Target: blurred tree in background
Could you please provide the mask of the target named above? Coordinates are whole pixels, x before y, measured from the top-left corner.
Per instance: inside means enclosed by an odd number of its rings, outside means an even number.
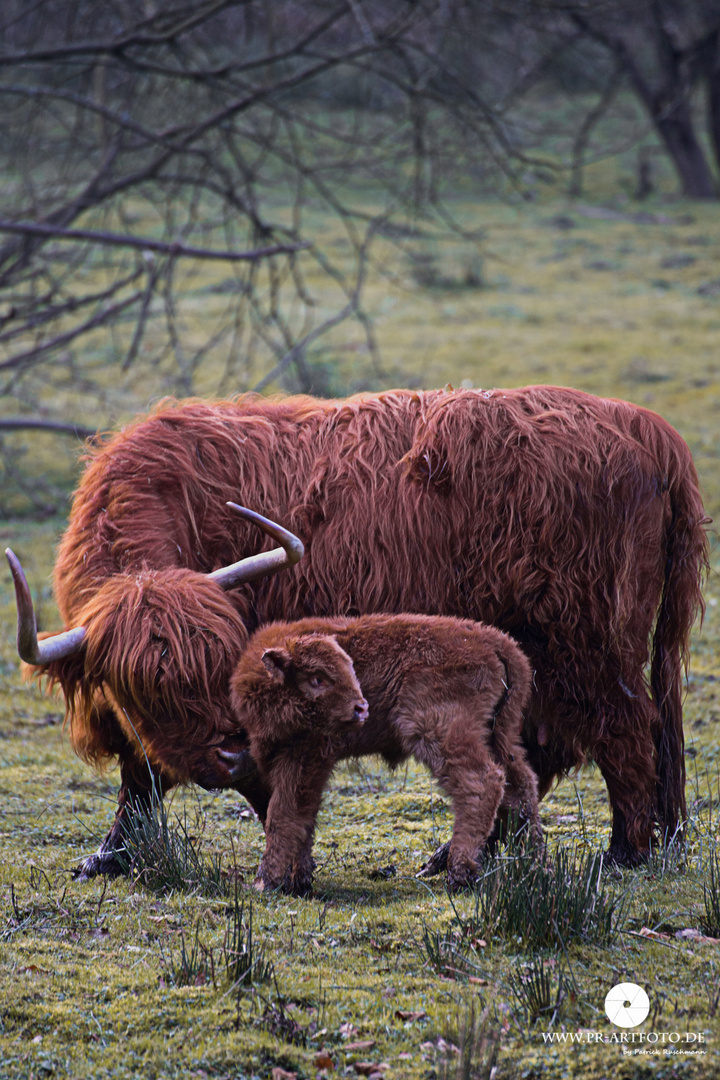
[[[402,247],[423,229],[480,243],[480,235],[465,233],[453,213],[453,197],[530,196],[537,181],[564,175],[569,194],[580,195],[593,132],[620,92],[636,95],[677,171],[685,196],[716,198],[715,158],[720,154],[720,0],[516,0],[212,0],[104,0],[5,0],[0,17],[0,165],[3,187],[0,227],[0,432],[25,423],[106,426],[162,394],[222,394],[281,385],[298,390],[333,393],[333,382],[313,360],[326,333],[347,319],[360,331],[364,373],[354,386],[388,384],[362,293],[379,241]],[[538,90],[549,85],[571,103],[561,117],[538,108]],[[692,98],[704,92],[711,140],[702,141]],[[12,474],[12,452],[2,458]]]
[[[85,379],[87,393],[102,410],[107,364],[115,365],[115,383],[128,382],[139,363],[161,373],[157,389],[185,395],[197,390],[197,371],[209,353],[224,358],[213,374],[215,393],[266,386],[292,364],[300,389],[314,389],[305,362],[308,347],[345,317],[360,320],[374,364],[379,365],[371,326],[362,307],[362,281],[373,235],[393,235],[392,215],[418,213],[429,206],[443,218],[442,187],[473,159],[511,176],[514,149],[498,111],[473,84],[451,68],[463,10],[445,2],[416,2],[212,0],[189,5],[136,0],[98,4],[92,0],[9,1],[3,8],[0,74],[3,198],[0,253],[0,375],[3,393],[32,409],[42,388],[60,389],[68,377]],[[210,264],[224,270],[214,287],[226,296],[225,315],[186,335],[178,308],[179,278],[207,273]],[[77,349],[91,339],[104,342],[99,355],[76,371]],[[311,279],[332,286],[331,310],[314,295]],[[163,323],[162,342],[147,353],[149,323]]]

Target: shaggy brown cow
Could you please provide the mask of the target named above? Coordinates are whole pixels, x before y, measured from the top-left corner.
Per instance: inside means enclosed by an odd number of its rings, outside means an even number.
[[[534,387],[518,390],[395,392],[359,395],[346,401],[270,400],[250,395],[235,401],[168,403],[92,448],[54,569],[56,596],[65,625],[72,628],[114,577],[132,593],[137,572],[152,571],[156,583],[181,571],[203,574],[253,549],[251,533],[221,508],[236,495],[290,526],[309,546],[299,568],[217,598],[229,624],[238,620],[248,632],[273,619],[400,611],[452,615],[489,622],[512,634],[530,658],[537,686],[524,725],[524,740],[543,795],[556,777],[592,757],[605,777],[613,813],[610,855],[629,864],[646,854],[654,825],[671,835],[685,813],[681,689],[690,628],[700,607],[707,548],[697,479],[687,444],[663,419],[643,408],[562,388]],[[106,692],[133,642],[115,638],[90,670],[79,654],[45,664],[44,672],[65,691],[72,743],[83,756],[96,763],[121,758],[121,800],[147,798],[149,782]],[[197,686],[204,682],[190,667],[205,660],[185,622],[183,591],[165,613],[167,663]],[[229,707],[223,688],[243,642],[219,670],[209,731]],[[98,857],[86,863],[86,873],[114,868],[112,831]],[[245,793],[254,780],[249,758],[247,776],[236,785]],[[178,733],[171,723],[162,737],[172,743]]]
[[[535,840],[540,838],[536,780],[520,742],[522,711],[530,695],[531,673],[527,659],[507,634],[476,623],[446,617],[369,615],[353,619],[308,619],[293,623],[277,623],[261,629],[251,639],[231,679],[231,701],[241,730],[249,736],[252,756],[271,794],[266,822],[266,849],[255,886],[305,895],[312,884],[312,839],[323,790],[338,760],[377,753],[393,768],[412,755],[427,766],[453,801],[455,823],[447,863],[450,888],[466,886],[477,874],[477,859],[491,833],[500,803],[529,822]],[[230,756],[220,747],[216,754],[226,762]]]
[[[111,712],[120,734],[110,727],[108,732],[125,750],[123,769],[141,778],[140,792],[153,780],[159,791],[191,780],[203,786],[229,786],[232,781],[227,769],[223,774],[214,758],[211,772],[206,761],[215,743],[229,747],[237,727],[227,703],[229,665],[235,663],[248,637],[236,610],[225,599],[224,590],[295,564],[304,552],[298,537],[258,514],[229,502],[231,511],[259,526],[283,547],[257,554],[206,575],[179,568],[160,573],[147,569],[110,577],[88,599],[81,612],[81,625],[65,634],[38,641],[30,594],[21,566],[12,551],[6,550],[15,582],[18,605],[18,649],[22,657],[42,667],[53,661],[58,651],[70,654],[85,676],[74,684],[74,709],[96,711],[99,719]],[[123,787],[111,838],[113,852],[123,845],[123,819],[135,793]],[[265,789],[258,781],[257,796],[251,784],[247,792],[262,814],[267,804]],[[91,750],[76,738],[74,747],[84,756],[92,756]],[[103,848],[87,861],[106,862],[107,852]],[[105,666],[108,656],[118,657],[115,665]],[[107,869],[112,874],[120,868],[116,862]]]

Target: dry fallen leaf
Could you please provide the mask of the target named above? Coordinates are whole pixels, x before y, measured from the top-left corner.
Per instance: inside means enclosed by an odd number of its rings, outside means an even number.
[[[468,976],[468,982],[472,984],[483,986],[488,986],[488,980],[484,978],[473,976]]]
[[[278,1066],[272,1067],[271,1076],[271,1080],[297,1080],[297,1074],[294,1072],[287,1071]]]
[[[719,943],[720,939],[713,937],[703,935],[701,931],[695,928],[687,928],[675,932],[675,938],[682,940],[689,940],[697,943],[714,944]]]
[[[379,1071],[380,1067],[378,1063],[364,1062],[355,1062],[353,1066],[356,1072],[364,1076],[368,1076]]]
[[[328,1069],[333,1070],[335,1066],[327,1050],[323,1049],[316,1055],[314,1063],[316,1068],[321,1069]]]
[[[362,1040],[346,1044],[343,1048],[345,1052],[362,1051],[371,1049],[375,1044],[375,1040],[371,1039],[369,1040]]]
[[[641,936],[651,940],[661,940],[668,941],[672,940],[671,935],[653,930],[647,927],[643,926],[638,933]]]
[[[397,1009],[394,1016],[400,1020],[413,1022],[426,1017],[427,1013],[423,1010],[415,1011]]]

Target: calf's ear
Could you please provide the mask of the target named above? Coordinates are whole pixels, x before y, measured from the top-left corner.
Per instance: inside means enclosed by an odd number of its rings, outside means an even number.
[[[265,649],[261,657],[261,661],[268,671],[272,678],[280,682],[286,682],[292,664],[292,660],[290,654],[286,649],[278,647]]]

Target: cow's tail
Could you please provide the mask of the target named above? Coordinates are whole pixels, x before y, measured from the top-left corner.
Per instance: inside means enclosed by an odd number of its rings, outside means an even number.
[[[669,494],[669,510],[665,522],[665,567],[661,598],[652,640],[650,687],[659,718],[655,733],[657,773],[657,817],[663,838],[670,839],[683,829],[686,815],[684,744],[682,717],[683,679],[688,667],[690,632],[697,616],[704,613],[702,588],[708,568],[708,542],[705,526],[710,520],[705,515],[699,491],[697,476],[689,449],[677,432],[668,426],[671,444],[664,447],[666,471],[662,481]]]

